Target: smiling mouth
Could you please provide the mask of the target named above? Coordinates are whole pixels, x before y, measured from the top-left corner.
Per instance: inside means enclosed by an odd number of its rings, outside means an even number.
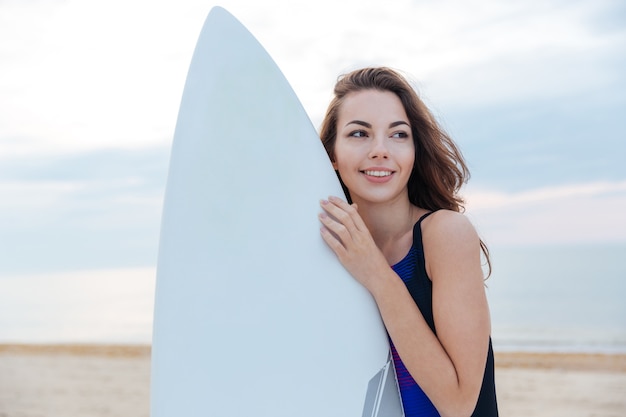
[[[385,177],[389,176],[393,174],[393,171],[386,171],[370,170],[361,171],[368,176],[381,177]]]

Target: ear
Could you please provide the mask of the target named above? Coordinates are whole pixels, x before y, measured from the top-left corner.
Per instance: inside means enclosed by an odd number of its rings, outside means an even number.
[[[335,170],[339,170],[338,169],[336,161],[331,161],[332,165]]]

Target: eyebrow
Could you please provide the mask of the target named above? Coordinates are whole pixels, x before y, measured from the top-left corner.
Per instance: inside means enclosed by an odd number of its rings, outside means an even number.
[[[349,122],[344,126],[347,126],[351,124],[355,124],[366,127],[367,128],[372,128],[371,124],[367,122],[359,120],[353,120]],[[402,121],[395,121],[397,122],[392,122],[389,126],[389,128],[393,128],[398,126],[400,125],[404,125],[409,126],[408,122]]]
[[[392,128],[397,126],[402,125],[410,126],[409,123],[408,123],[404,121],[398,121],[391,123],[389,126],[389,128]]]
[[[353,120],[349,122],[344,126],[347,126],[351,124],[355,124],[366,127],[367,128],[371,128],[372,126],[371,124],[364,121],[358,120]]]

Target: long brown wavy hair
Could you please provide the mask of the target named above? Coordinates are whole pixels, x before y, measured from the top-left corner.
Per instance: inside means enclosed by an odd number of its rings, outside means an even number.
[[[398,72],[386,67],[368,67],[340,76],[334,88],[334,97],[330,103],[320,129],[321,140],[331,160],[335,160],[334,149],[337,133],[337,124],[340,108],[346,96],[354,92],[365,90],[389,91],[395,94],[401,101],[410,123],[415,147],[415,162],[407,185],[409,201],[416,206],[432,211],[446,209],[458,212],[465,212],[464,200],[459,194],[460,189],[470,179],[470,173],[460,149],[438,123],[432,114],[406,79]],[[491,274],[491,266],[488,249],[481,239],[481,247]],[[348,200],[351,204],[351,198],[348,190],[337,172],[341,184]]]

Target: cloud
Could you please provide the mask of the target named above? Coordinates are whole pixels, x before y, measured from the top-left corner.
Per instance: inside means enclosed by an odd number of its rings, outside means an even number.
[[[620,159],[626,127],[622,120],[625,65],[622,52],[626,46],[623,6],[613,1],[553,1],[507,2],[484,0],[431,2],[400,0],[384,5],[378,0],[321,1],[315,2],[227,0],[221,3],[249,28],[275,59],[318,127],[338,74],[362,65],[388,65],[405,71],[462,144],[475,173],[476,184],[484,189],[470,196],[469,212],[495,242],[517,242],[622,239],[625,234],[618,221],[624,212],[623,190],[615,188],[625,177]],[[0,248],[6,257],[0,272],[154,265],[168,154],[186,74],[200,29],[211,5],[201,0],[178,3],[167,1],[115,0],[97,5],[79,1],[0,1],[0,89],[0,235]],[[609,191],[567,191],[572,183],[596,187],[604,179],[613,188]],[[540,191],[547,184],[557,188]]]
[[[330,91],[333,82],[340,72],[364,65],[387,65],[404,70],[415,79],[418,86],[435,105],[466,107],[487,106],[515,101],[542,100],[574,95],[601,87],[606,88],[623,79],[623,64],[614,52],[624,48],[626,30],[600,31],[596,29],[603,20],[611,19],[616,5],[611,2],[520,2],[479,1],[413,2],[399,2],[392,7],[382,7],[376,2],[344,2],[333,8],[333,12],[318,19],[326,21],[324,30],[306,32],[316,21],[318,14],[314,10],[290,11],[290,19],[268,18],[266,24],[292,29],[267,33],[260,27],[260,33],[294,85],[314,120],[319,120],[329,95],[309,96],[314,86],[320,91]]]
[[[626,242],[626,223],[623,218],[626,211],[626,180],[616,182],[596,182],[541,188],[512,193],[468,189],[466,194],[468,215],[473,219],[487,240],[497,244],[568,244],[614,242]]]
[[[563,200],[584,198],[614,194],[626,194],[626,181],[612,183],[608,182],[601,182],[540,188],[516,193],[510,193],[482,191],[475,191],[470,193],[468,197],[474,209],[500,209],[512,206],[528,205],[539,204],[555,200],[563,201]]]
[[[0,147],[4,138],[27,138],[36,145],[30,152],[52,152],[95,149],[106,147],[138,147],[164,143],[171,139],[187,68],[202,19],[195,25],[189,25],[188,7],[176,8],[169,2],[113,1],[99,6],[89,2],[69,1],[49,4],[45,7],[26,4],[22,6],[1,6],[9,24],[0,28],[2,39],[13,39],[0,50],[2,65],[0,81]]]
[[[603,86],[624,72],[612,65],[605,66],[599,59],[617,55],[613,51],[624,47],[624,29],[614,23],[611,30],[598,30],[604,20],[614,19],[616,5],[610,1],[502,3],[496,0],[428,2],[397,1],[384,6],[377,0],[323,1],[300,4],[283,0],[261,2],[226,0],[222,4],[237,16],[267,48],[291,82],[315,124],[319,124],[337,74],[358,65],[383,64],[403,69],[416,78],[432,102],[475,106],[518,98],[552,97]],[[145,146],[170,141],[187,69],[197,36],[210,6],[200,0],[177,5],[167,1],[119,0],[98,6],[76,0],[65,2],[3,3],[0,36],[7,40],[0,48],[0,150],[13,152],[16,148],[4,148],[4,138],[26,138],[37,143],[38,151],[54,152],[63,149]]]
[[[129,150],[101,151],[28,160],[0,159],[1,169],[0,174],[0,229],[0,250],[6,255],[0,267],[0,275],[17,271],[34,272],[81,269],[100,267],[143,266],[156,264],[160,219],[169,153],[165,147]]]

